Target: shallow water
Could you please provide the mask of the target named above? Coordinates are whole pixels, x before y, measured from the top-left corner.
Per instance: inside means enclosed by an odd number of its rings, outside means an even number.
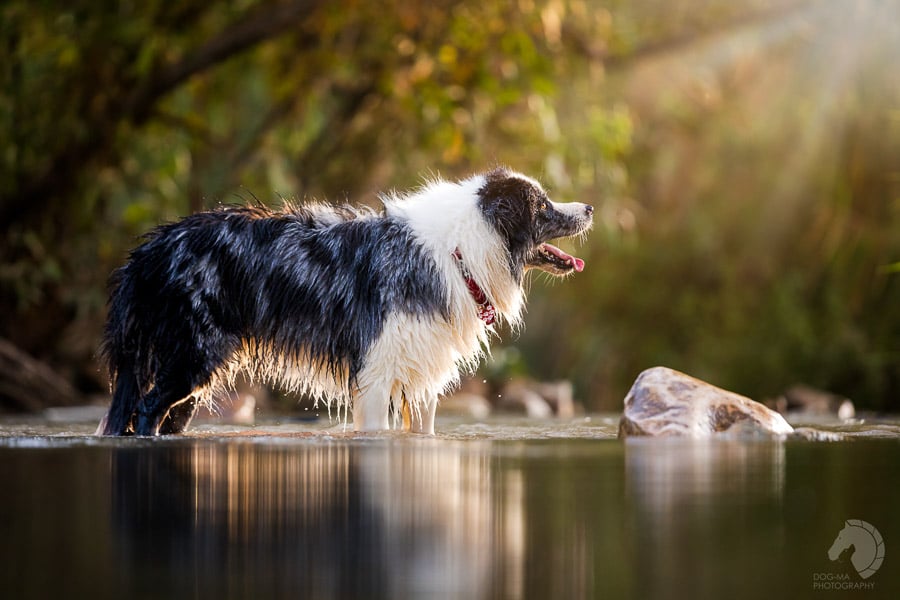
[[[400,434],[354,435],[327,423],[269,423],[253,428],[203,425],[184,438],[116,439],[92,437],[93,424],[0,421],[0,595],[11,598],[76,596],[109,597],[474,598],[699,597],[839,597],[845,594],[821,587],[871,587],[854,593],[863,598],[900,598],[900,519],[900,424],[888,421],[846,425],[819,422],[816,426],[849,433],[847,442],[820,442],[750,439],[698,442],[658,439],[616,440],[616,416],[595,416],[570,422],[505,419],[486,422],[439,421],[435,438]],[[862,581],[849,559],[852,548],[833,563],[826,554],[847,519],[861,519],[877,527],[887,548],[881,569]]]

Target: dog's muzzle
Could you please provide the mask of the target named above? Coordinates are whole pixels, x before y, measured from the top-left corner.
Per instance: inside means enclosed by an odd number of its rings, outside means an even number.
[[[551,274],[560,276],[583,271],[585,264],[584,260],[569,254],[547,241],[554,239],[576,236],[586,233],[592,227],[594,210],[591,205],[580,203],[569,203],[561,204],[550,202],[548,210],[539,223],[539,242],[531,253],[526,264],[526,268],[537,268]]]

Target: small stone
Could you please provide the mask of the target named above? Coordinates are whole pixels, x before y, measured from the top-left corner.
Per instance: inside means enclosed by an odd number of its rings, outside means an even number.
[[[794,385],[785,391],[782,396],[775,400],[775,408],[783,414],[797,414],[807,416],[836,416],[842,420],[847,420],[855,417],[855,406],[850,399],[822,390],[805,385]]]
[[[442,399],[438,405],[438,414],[445,416],[449,415],[458,416],[469,417],[481,420],[487,418],[491,413],[492,408],[489,401],[480,394],[459,391],[451,395]]]
[[[825,442],[842,441],[847,439],[847,436],[841,432],[819,430],[807,427],[797,427],[792,434],[790,434],[789,439],[795,440],[816,441]]]
[[[514,381],[504,387],[502,394],[498,394],[497,409],[502,412],[524,414],[531,418],[539,418],[544,419],[552,417],[553,411],[550,405],[532,386],[522,381]]]
[[[755,435],[760,434],[782,436],[791,434],[794,430],[780,414],[750,399],[665,367],[655,367],[641,372],[626,397],[624,403],[624,411],[619,424],[619,437],[634,436],[682,436],[700,439],[726,432]]]
[[[576,405],[574,399],[574,392],[572,383],[567,380],[558,380],[560,381],[537,382],[533,385],[535,390],[547,403],[551,408],[556,417],[563,419],[570,419],[575,417],[576,411]]]
[[[215,406],[211,408],[205,405],[198,407],[195,418],[201,421],[210,421],[229,424],[248,425],[254,424],[256,415],[257,401],[254,395],[233,390],[229,390],[217,397]]]

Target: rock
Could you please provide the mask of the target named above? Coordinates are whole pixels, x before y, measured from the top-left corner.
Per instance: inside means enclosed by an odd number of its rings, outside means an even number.
[[[526,382],[515,380],[505,386],[497,399],[497,409],[503,412],[524,414],[529,417],[545,419],[553,416],[553,410],[548,402]]]
[[[449,415],[469,417],[481,420],[487,418],[491,412],[491,405],[483,395],[466,392],[457,392],[442,399],[438,405],[438,414],[444,416]]]
[[[724,432],[755,435],[762,434],[784,436],[794,431],[781,415],[759,403],[740,395],[717,387],[669,368],[655,367],[641,372],[624,400],[624,411],[619,424],[619,437],[634,436],[682,436],[700,439]]]
[[[784,392],[784,394],[775,401],[775,409],[784,414],[797,414],[817,416],[835,416],[843,420],[855,418],[855,408],[853,402],[849,399],[829,392],[804,385],[794,385]]]
[[[215,406],[211,408],[204,405],[198,407],[195,418],[202,421],[208,421],[240,425],[254,425],[257,403],[256,397],[252,393],[230,390],[215,399]]]
[[[572,383],[567,380],[561,380],[559,381],[539,382],[534,385],[535,390],[549,405],[557,417],[563,419],[573,419],[576,413]]]
[[[68,423],[99,422],[106,414],[109,406],[89,405],[53,407],[48,408],[43,411],[44,417],[49,423]]]
[[[848,439],[847,435],[841,432],[820,430],[807,427],[797,427],[792,434],[789,435],[789,439],[810,441],[825,442],[842,441]]]
[[[528,378],[514,378],[506,383],[495,397],[497,411],[522,414],[535,418],[549,418],[553,416],[563,419],[569,419],[574,418],[576,411],[572,383],[566,380],[552,381],[535,381]]]

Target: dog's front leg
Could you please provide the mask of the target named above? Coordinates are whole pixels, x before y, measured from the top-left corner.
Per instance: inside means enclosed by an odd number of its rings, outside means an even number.
[[[389,408],[392,386],[391,382],[377,382],[360,387],[353,399],[353,412],[354,430],[359,431],[376,431],[389,429]]]
[[[438,401],[437,396],[418,403],[417,410],[413,410],[409,411],[409,432],[434,435],[434,423],[436,410]]]

